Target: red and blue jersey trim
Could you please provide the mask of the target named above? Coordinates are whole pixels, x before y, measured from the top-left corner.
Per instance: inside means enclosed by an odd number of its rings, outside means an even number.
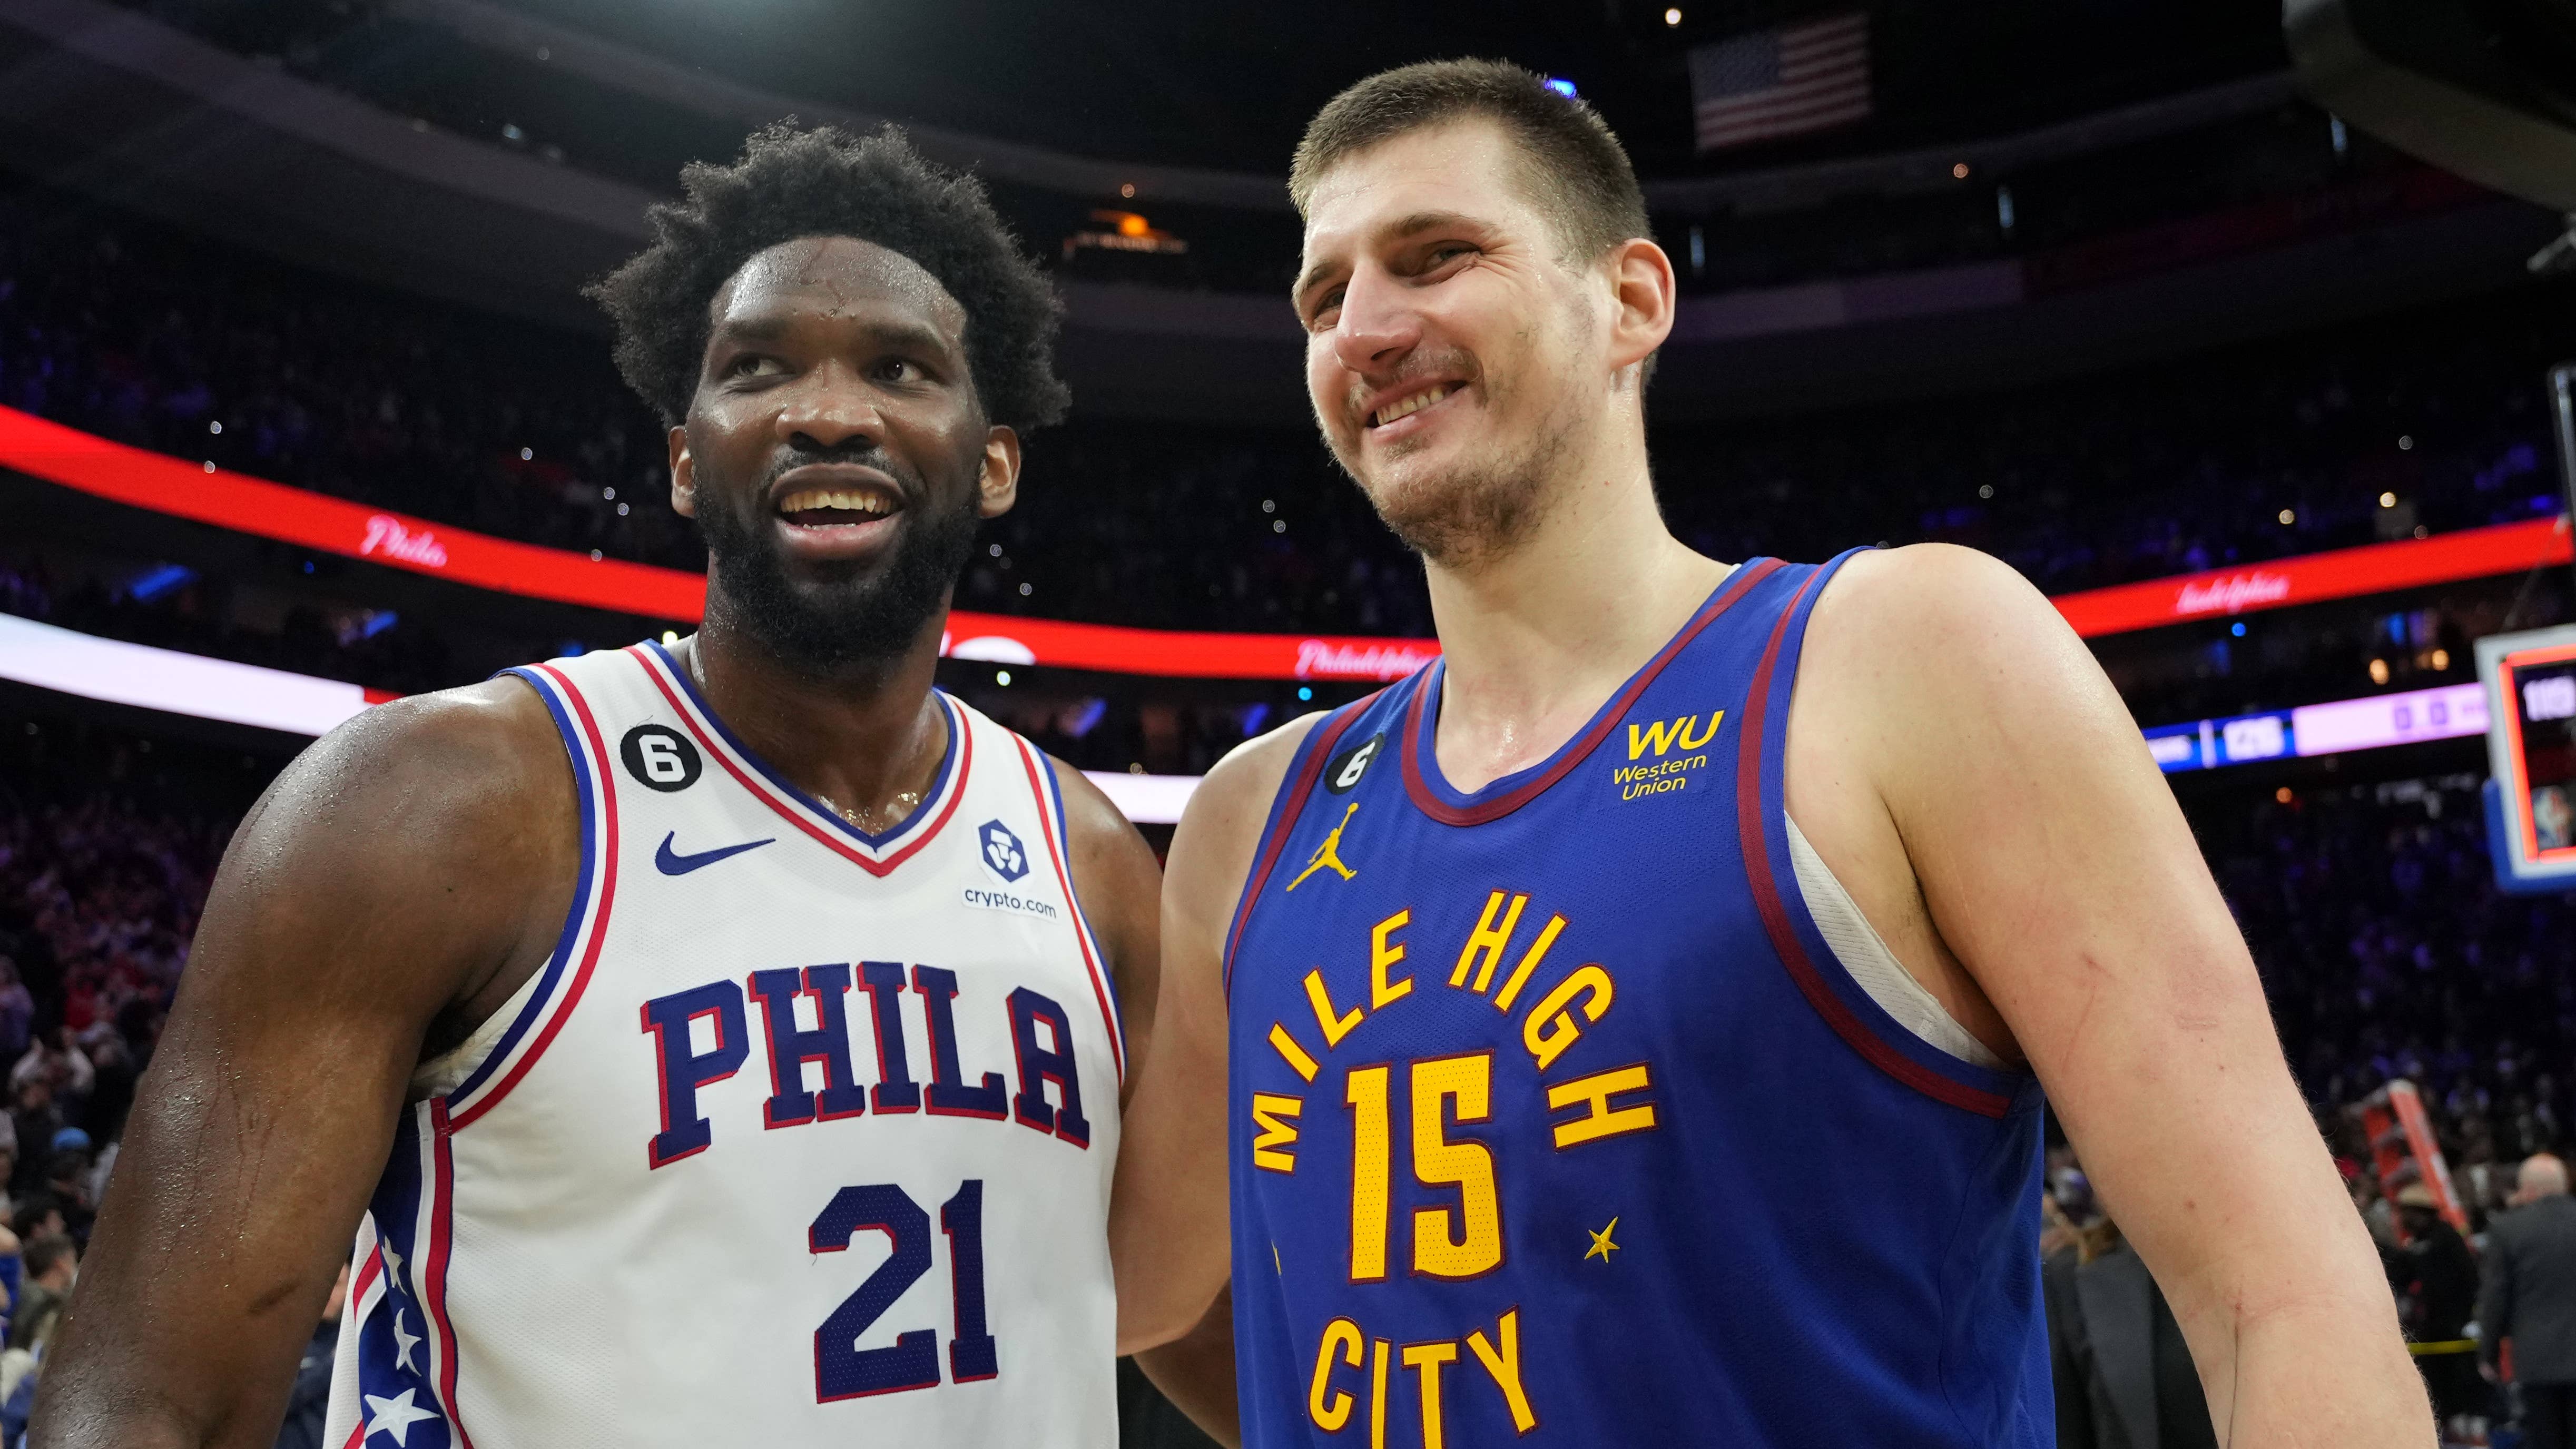
[[[505,670],[532,686],[543,700],[563,740],[573,769],[580,836],[580,856],[575,896],[551,956],[538,977],[538,985],[490,1053],[443,1099],[456,1129],[469,1125],[501,1100],[528,1072],[578,1005],[596,967],[614,899],[618,864],[617,800],[613,774],[596,718],[583,695],[564,673],[550,664]]]
[[[801,832],[872,875],[886,877],[938,835],[957,810],[972,763],[973,741],[960,708],[943,693],[932,691],[948,722],[949,743],[923,803],[892,829],[881,834],[865,833],[796,785],[745,746],[707,704],[688,672],[658,643],[648,641],[628,649],[704,751],[742,786]]]
[[[1602,706],[1585,728],[1545,761],[1496,780],[1472,793],[1456,791],[1437,775],[1434,734],[1438,713],[1433,701],[1445,675],[1445,662],[1436,660],[1415,676],[1401,734],[1402,775],[1409,798],[1426,817],[1451,827],[1472,827],[1504,818],[1540,796],[1593,753],[1661,673],[1685,647],[1738,600],[1784,564],[1777,558],[1760,558],[1741,564],[1716,588],[1691,620]]]
[[[1753,675],[1737,742],[1737,824],[1744,866],[1758,914],[1777,955],[1801,995],[1835,1033],[1863,1058],[1898,1081],[1950,1106],[1998,1120],[2037,1101],[2036,1079],[2027,1074],[1990,1070],[1942,1052],[1896,1021],[1851,977],[1814,922],[1791,866],[1786,830],[1785,757],[1789,708],[1806,625],[1820,594],[1842,564],[1862,550],[1855,548],[1814,569],[1774,625]]]
[[[402,1119],[361,1235],[361,1262],[350,1293],[357,1331],[357,1419],[348,1444],[364,1443],[371,1424],[384,1412],[404,1413],[405,1441],[416,1435],[424,1449],[473,1449],[459,1412],[460,1354],[446,1300],[454,1237],[454,1178],[450,1140],[454,1129],[442,1098],[414,1103]]]
[[[1251,871],[1246,880],[1225,940],[1220,984],[1230,1002],[1235,957],[1244,929],[1336,741],[1386,693],[1380,689],[1335,711],[1311,728],[1297,749],[1270,808]]]
[[[1014,733],[1012,740],[1024,766],[1041,821],[1041,831],[1063,900],[1067,901],[1073,932],[1102,1015],[1122,1090],[1127,1073],[1122,1024],[1114,983],[1105,966],[1106,959],[1078,899],[1071,867],[1072,852],[1059,781],[1047,757]]]

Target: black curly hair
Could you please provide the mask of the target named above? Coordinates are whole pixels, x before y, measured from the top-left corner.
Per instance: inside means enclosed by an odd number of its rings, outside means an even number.
[[[803,128],[789,118],[751,134],[740,159],[729,167],[693,162],[680,173],[686,200],[649,209],[656,242],[584,290],[609,313],[616,330],[614,357],[624,379],[673,427],[687,414],[710,330],[709,306],[715,294],[751,257],[782,242],[812,236],[848,236],[876,243],[919,263],[961,304],[968,318],[965,342],[976,393],[990,421],[1025,432],[1061,420],[1070,398],[1051,361],[1062,308],[1051,286],[993,209],[981,181],[923,160],[896,126],[860,138],[834,127]]]

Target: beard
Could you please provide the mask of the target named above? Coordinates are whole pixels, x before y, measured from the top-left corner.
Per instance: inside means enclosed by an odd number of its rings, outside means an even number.
[[[1352,456],[1334,446],[1337,463],[1362,489],[1383,522],[1408,546],[1431,563],[1458,572],[1511,553],[1538,528],[1552,499],[1554,475],[1572,432],[1569,400],[1561,400],[1522,445],[1508,449],[1490,444],[1433,471],[1408,472],[1403,465],[1416,447],[1402,443],[1380,455],[1377,483],[1361,475]],[[1479,410],[1493,417],[1511,417],[1521,389],[1471,370],[1479,386],[1470,396]],[[1426,358],[1404,369],[1406,373],[1459,375],[1465,354],[1455,352]]]
[[[928,622],[943,609],[970,553],[979,519],[977,491],[968,487],[955,507],[937,507],[919,475],[879,448],[812,450],[778,461],[757,489],[715,488],[716,497],[751,500],[754,507],[701,509],[699,523],[711,562],[707,620],[758,642],[784,663],[819,673],[889,662],[911,648]],[[815,463],[851,463],[873,468],[898,481],[909,499],[925,501],[901,515],[894,547],[881,561],[825,565],[807,579],[792,578],[765,508],[770,482],[790,468]]]

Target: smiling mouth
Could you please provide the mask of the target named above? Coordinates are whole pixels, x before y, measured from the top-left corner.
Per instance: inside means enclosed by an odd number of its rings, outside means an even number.
[[[1368,426],[1374,428],[1385,426],[1426,408],[1443,400],[1461,385],[1454,383],[1440,383],[1385,405],[1371,414]]]
[[[791,525],[809,528],[862,525],[900,512],[900,500],[881,490],[862,488],[811,488],[795,490],[780,498],[776,512]]]

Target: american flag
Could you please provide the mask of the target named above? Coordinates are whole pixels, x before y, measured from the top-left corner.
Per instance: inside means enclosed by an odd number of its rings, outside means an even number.
[[[1689,61],[1696,107],[1697,145],[1702,151],[1815,132],[1863,119],[1871,113],[1867,13],[1854,13],[1824,20],[1752,33],[1691,51]]]

